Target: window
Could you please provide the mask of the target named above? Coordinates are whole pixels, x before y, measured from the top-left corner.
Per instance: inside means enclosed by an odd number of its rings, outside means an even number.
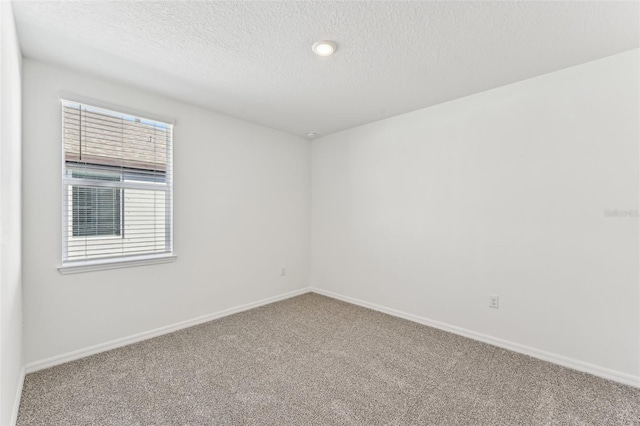
[[[72,188],[72,203],[73,237],[79,237],[109,235],[117,236],[121,236],[121,198],[122,190],[109,188],[91,188],[78,186]],[[120,181],[122,177],[118,174],[106,175],[94,174],[90,178],[112,181]],[[72,177],[81,178],[81,174],[72,172]]]
[[[67,100],[62,102],[63,120],[63,149],[64,155],[63,178],[63,264],[61,270],[67,267],[141,261],[170,257],[172,253],[172,125]]]

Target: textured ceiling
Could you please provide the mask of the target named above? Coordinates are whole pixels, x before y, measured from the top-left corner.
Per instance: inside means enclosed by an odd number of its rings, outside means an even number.
[[[639,47],[639,2],[531,2],[371,2],[178,2],[120,2],[114,1],[48,2],[13,2],[24,55],[65,65],[132,84],[237,117],[300,135],[312,130],[321,135],[428,106]],[[312,42],[323,39],[336,40],[339,50],[330,58],[318,58],[311,51]]]

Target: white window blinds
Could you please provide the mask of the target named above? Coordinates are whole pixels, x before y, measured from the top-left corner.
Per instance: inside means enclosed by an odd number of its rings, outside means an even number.
[[[63,265],[88,263],[95,260],[108,261],[132,260],[172,254],[172,125],[79,103],[63,100],[63,191]]]

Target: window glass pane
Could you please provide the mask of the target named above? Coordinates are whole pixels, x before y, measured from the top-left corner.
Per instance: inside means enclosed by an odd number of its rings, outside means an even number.
[[[72,189],[72,209],[73,237],[92,236],[117,236],[121,235],[121,189],[103,188],[97,188],[74,186]]]
[[[65,160],[100,165],[129,167],[141,169],[163,171],[167,170],[167,149],[171,140],[170,129],[168,125],[83,105],[68,103],[63,107],[64,117]]]

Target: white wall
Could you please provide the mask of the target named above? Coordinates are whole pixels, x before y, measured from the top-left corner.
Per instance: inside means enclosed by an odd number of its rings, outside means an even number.
[[[11,6],[10,2],[0,2],[0,155],[0,353],[0,424],[9,425],[16,414],[16,405],[21,389],[23,360],[22,343],[22,300],[21,267],[21,58]]]
[[[639,54],[636,50],[320,138],[312,143],[312,286],[523,345],[640,378],[639,232],[638,217],[605,217],[605,210],[639,209]],[[499,310],[488,308],[489,294],[499,294],[501,305]]]
[[[25,349],[27,364],[65,353],[306,287],[309,275],[310,183],[310,144],[305,139],[231,118],[130,87],[25,58],[23,65],[24,93],[24,149],[23,178]],[[174,131],[174,249],[178,258],[175,263],[61,276],[56,269],[61,260],[61,110],[57,96],[60,90],[176,119]],[[287,276],[280,276],[281,267],[287,267]]]

